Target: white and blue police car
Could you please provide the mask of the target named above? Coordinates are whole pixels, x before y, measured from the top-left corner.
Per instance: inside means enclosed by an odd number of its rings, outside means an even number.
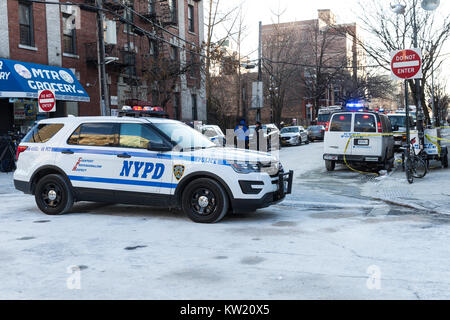
[[[228,212],[249,212],[280,202],[291,191],[293,171],[285,172],[277,158],[269,154],[233,148],[224,148],[216,145],[196,130],[178,121],[160,118],[144,117],[70,117],[64,118],[54,118],[39,121],[20,143],[17,152],[17,168],[14,174],[14,182],[16,189],[35,196],[36,204],[44,213],[52,215],[60,214],[69,211],[75,201],[89,201],[156,206],[168,208],[181,208],[194,222],[209,223],[219,222]]]

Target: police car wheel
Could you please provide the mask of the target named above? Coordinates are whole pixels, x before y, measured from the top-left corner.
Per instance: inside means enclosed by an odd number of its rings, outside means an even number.
[[[229,207],[229,203],[227,195],[222,186],[214,180],[206,178],[202,178],[193,181],[186,187],[182,194],[182,208],[189,218],[195,222],[202,223],[214,223],[220,221],[226,214]]]
[[[62,176],[55,174],[51,174],[44,177],[38,181],[35,192],[35,198],[37,205],[42,212],[49,215],[57,215],[68,211],[72,206],[74,201],[72,193],[68,184]]]

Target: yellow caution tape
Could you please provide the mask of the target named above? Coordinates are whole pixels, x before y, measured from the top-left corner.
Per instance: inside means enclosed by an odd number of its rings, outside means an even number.
[[[406,133],[375,133],[371,134],[354,134],[350,136],[346,144],[344,151],[343,157],[345,165],[352,171],[362,174],[368,174],[372,175],[379,176],[379,174],[374,172],[366,172],[355,169],[351,167],[348,163],[346,159],[346,153],[349,145],[352,138],[359,137],[381,136],[390,136],[399,135],[403,135]]]
[[[367,172],[361,171],[351,167],[348,163],[346,157],[346,153],[351,140],[356,137],[360,137],[381,136],[388,136],[403,135],[406,133],[375,133],[371,134],[354,134],[349,137],[345,147],[343,157],[345,165],[352,171],[362,174],[368,174],[372,175],[379,176],[379,174],[374,172]],[[438,151],[438,157],[440,157],[441,151],[441,147],[438,142],[431,140],[433,139],[450,142],[450,139],[439,138],[425,134],[425,136],[431,143],[437,147]],[[443,127],[439,127],[442,128],[450,128],[450,126],[445,126]]]
[[[438,142],[436,141],[431,140],[433,139],[440,141],[443,141],[450,142],[450,139],[446,139],[437,137],[431,136],[427,134],[425,134],[425,136],[431,143],[437,147],[438,151],[438,157],[440,158],[441,151],[442,149]]]

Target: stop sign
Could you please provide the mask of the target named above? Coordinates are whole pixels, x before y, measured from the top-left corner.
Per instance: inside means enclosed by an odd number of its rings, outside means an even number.
[[[420,49],[407,49],[405,50],[396,51],[391,53],[391,69],[393,77],[397,79],[417,79],[422,78],[422,62],[421,53]]]
[[[55,104],[56,106],[56,101],[54,92],[50,90],[43,90],[38,92],[38,98],[39,112],[54,112],[56,111]]]

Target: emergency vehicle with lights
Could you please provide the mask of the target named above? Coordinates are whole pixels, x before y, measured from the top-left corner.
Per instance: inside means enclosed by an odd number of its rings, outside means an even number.
[[[160,117],[146,117],[128,110],[124,115],[116,117],[79,117],[55,118],[39,121],[20,143],[17,153],[17,169],[14,174],[14,184],[17,189],[34,196],[39,209],[49,215],[61,214],[70,210],[75,201],[88,201],[156,206],[168,208],[181,208],[194,222],[211,223],[219,221],[229,212],[248,212],[280,202],[291,192],[293,171],[285,172],[278,159],[272,154],[217,146],[201,133],[181,122]]]
[[[367,167],[374,169],[379,169],[390,170],[394,164],[394,139],[390,122],[386,115],[370,111],[358,112],[351,112],[350,111],[333,113],[328,124],[327,122],[324,143],[324,152],[323,157],[327,171],[334,171],[336,163],[346,163],[353,165]]]

